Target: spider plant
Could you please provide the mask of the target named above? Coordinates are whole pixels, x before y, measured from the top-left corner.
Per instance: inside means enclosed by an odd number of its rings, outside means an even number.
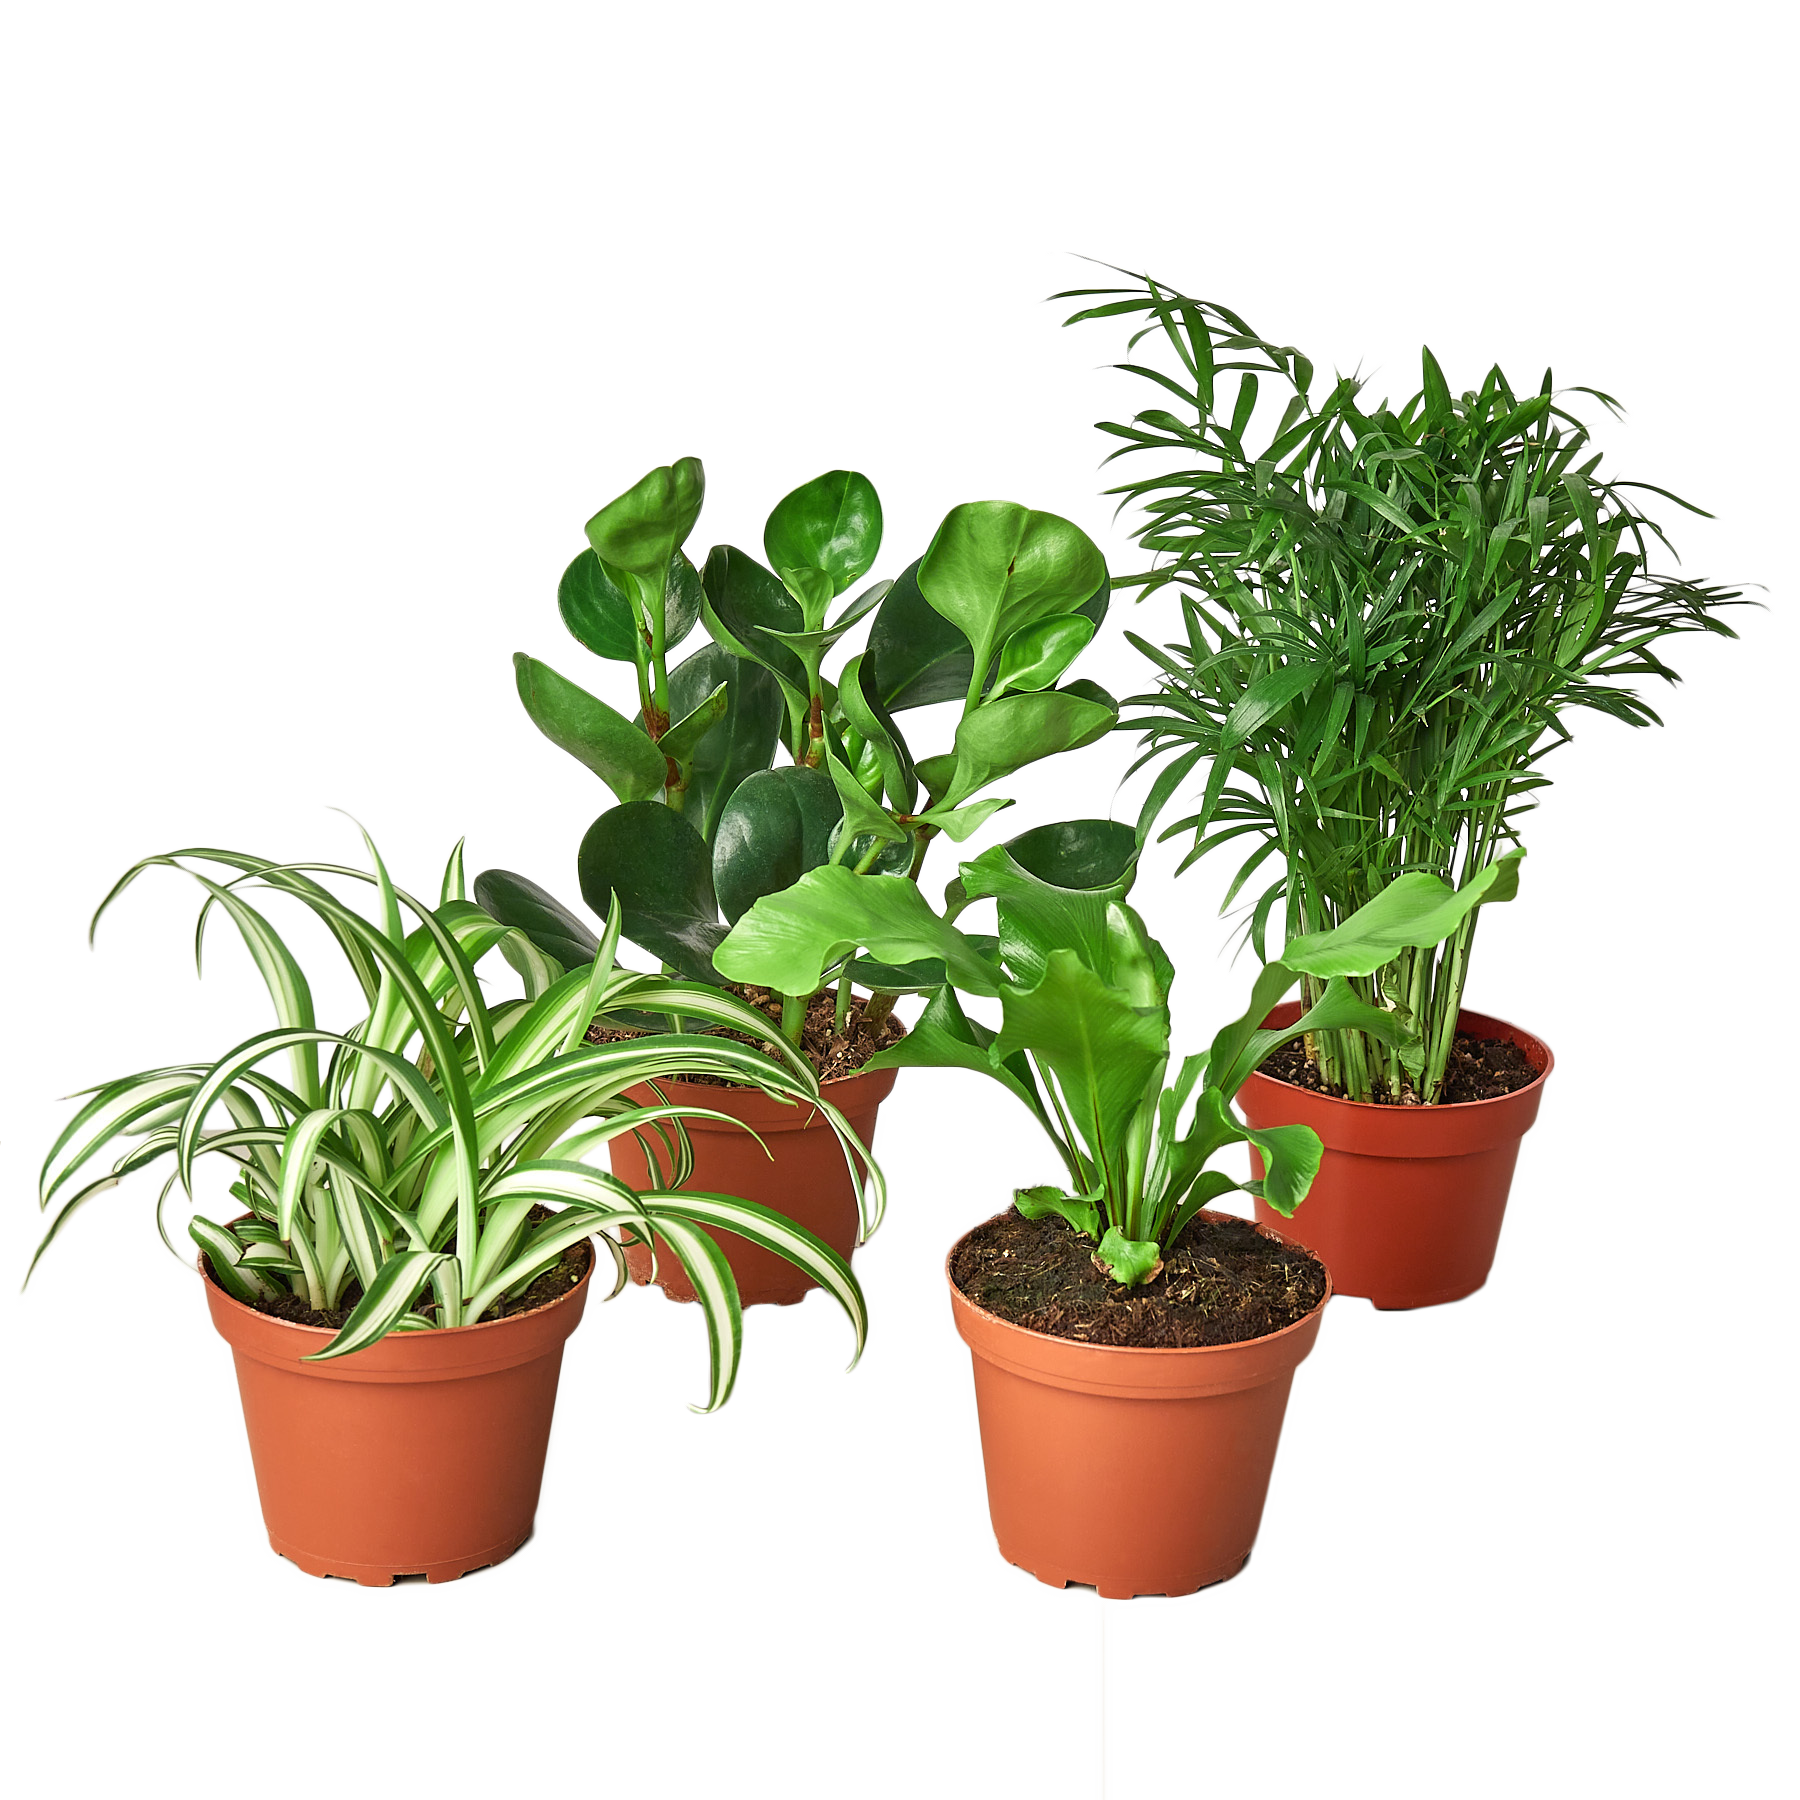
[[[1042,878],[1046,859],[999,846],[963,866],[950,895],[953,909],[993,898],[998,917],[998,943],[969,936],[935,913],[913,885],[889,876],[851,882],[840,869],[820,869],[753,907],[718,952],[721,965],[742,978],[804,985],[862,946],[879,956],[939,958],[949,975],[905,1038],[870,1066],[947,1066],[976,1070],[998,1081],[1036,1117],[1062,1161],[1067,1185],[1021,1188],[1014,1203],[1029,1218],[1055,1213],[1095,1243],[1094,1261],[1125,1287],[1155,1280],[1166,1251],[1201,1206],[1235,1188],[1258,1194],[1283,1216],[1295,1212],[1321,1163],[1321,1140],[1303,1124],[1254,1129],[1237,1120],[1230,1103],[1247,1075],[1280,1045],[1308,1033],[1358,1028],[1385,1045],[1404,1047],[1413,1033],[1391,1011],[1370,1005],[1354,986],[1398,954],[1441,942],[1488,900],[1508,898],[1511,888],[1492,871],[1457,892],[1423,871],[1405,874],[1330,931],[1295,939],[1258,974],[1246,1011],[1170,1074],[1170,961],[1126,901],[1136,858],[1090,873],[1099,878],[1077,888]],[[1255,1145],[1266,1160],[1264,1178],[1247,1184],[1206,1165],[1220,1150],[1243,1141]],[[1318,995],[1291,1026],[1262,1029],[1266,1014],[1301,979],[1314,983]],[[970,1017],[958,993],[999,1001],[998,1030]]]
[[[1061,680],[1107,610],[1108,583],[1101,553],[1074,524],[1006,501],[954,507],[920,560],[832,609],[872,569],[882,545],[882,507],[872,483],[856,471],[829,471],[784,496],[765,522],[765,563],[728,544],[713,548],[699,574],[683,549],[705,493],[700,462],[689,458],[649,474],[588,521],[589,545],[564,574],[559,599],[565,625],[595,655],[635,664],[639,710],[630,718],[529,655],[514,658],[521,701],[539,730],[601,778],[618,800],[588,827],[577,858],[582,895],[597,913],[617,894],[627,938],[685,975],[718,984],[711,952],[754,901],[821,865],[918,879],[930,842],[943,833],[960,843],[1010,801],[983,792],[1030,762],[1091,742],[1113,728],[1118,708],[1094,683]],[[482,905],[557,954],[592,935],[570,910],[524,876],[490,869],[475,881]],[[870,1019],[878,1023],[901,992],[930,990],[942,971],[863,963],[838,980],[837,1024],[846,1021],[853,979],[871,990]],[[916,757],[894,715],[946,699],[962,705],[949,749]],[[869,644],[827,678],[823,661],[864,620]],[[798,1043],[811,994],[783,994],[783,1031]],[[702,618],[712,641],[671,669],[667,653]]]
[[[736,1197],[675,1190],[692,1168],[681,1117],[724,1117],[705,1109],[629,1099],[627,1091],[696,1075],[716,1076],[819,1111],[839,1135],[869,1228],[882,1207],[879,1171],[857,1182],[857,1144],[804,1062],[716,1037],[664,1033],[601,1046],[583,1041],[597,1014],[679,1014],[766,1037],[768,1020],[716,988],[615,966],[621,919],[615,902],[591,960],[571,971],[465,899],[461,844],[451,856],[435,906],[395,887],[371,841],[369,872],[333,864],[287,864],[217,849],[183,849],[136,863],[104,899],[93,924],[141,873],[156,866],[186,871],[205,892],[195,936],[197,961],[209,919],[220,913],[235,925],[268,989],[278,1022],[215,1059],[131,1074],[96,1087],[54,1143],[40,1177],[41,1206],[55,1213],[37,1256],[90,1199],[141,1168],[172,1160],[155,1214],[167,1245],[166,1205],[178,1189],[191,1200],[202,1157],[223,1159],[237,1218],[192,1217],[187,1228],[219,1287],[244,1304],[292,1293],[316,1310],[349,1314],[313,1361],[346,1356],[396,1332],[476,1324],[518,1296],[585,1237],[608,1250],[624,1283],[622,1240],[669,1246],[702,1302],[711,1351],[708,1411],[728,1399],[739,1362],[742,1317],[732,1272],[710,1232],[724,1227],[797,1264],[844,1306],[861,1349],[867,1321],[858,1282],[838,1254],[778,1213]],[[321,921],[351,969],[368,1010],[345,1031],[320,1027],[302,964],[251,898],[282,894]],[[642,1135],[661,1186],[639,1194],[584,1159],[623,1131]],[[496,949],[521,973],[523,996],[490,1003],[475,966]],[[359,881],[374,889],[373,917],[343,903],[318,876]],[[77,1182],[96,1156],[120,1150],[108,1173]]]
[[[1308,357],[1260,337],[1236,313],[1137,276],[1133,285],[1057,295],[1093,301],[1068,320],[1142,320],[1129,343],[1158,343],[1168,366],[1118,365],[1156,390],[1161,404],[1101,430],[1124,441],[1112,457],[1168,454],[1174,463],[1109,490],[1146,514],[1135,535],[1154,562],[1119,585],[1180,592],[1183,637],[1161,648],[1131,636],[1160,673],[1156,692],[1133,698],[1149,761],[1162,761],[1138,827],[1145,837],[1176,790],[1194,776],[1199,796],[1160,836],[1192,835],[1183,867],[1229,842],[1248,849],[1224,901],[1250,894],[1248,933],[1261,956],[1271,912],[1280,905],[1290,940],[1337,926],[1409,871],[1470,884],[1519,844],[1520,820],[1549,779],[1540,765],[1570,735],[1568,715],[1584,707],[1637,727],[1661,722],[1631,684],[1639,678],[1678,679],[1657,652],[1661,639],[1689,631],[1735,636],[1718,613],[1740,594],[1649,569],[1664,532],[1633,498],[1644,491],[1699,512],[1664,489],[1604,478],[1572,394],[1619,411],[1610,397],[1591,388],[1517,390],[1498,366],[1458,395],[1426,347],[1421,388],[1398,405],[1365,402],[1358,378],[1317,381]],[[1443,945],[1409,947],[1357,989],[1419,1030],[1403,1047],[1357,1029],[1317,1033],[1308,1044],[1329,1088],[1354,1098],[1440,1099],[1477,920],[1473,912]]]

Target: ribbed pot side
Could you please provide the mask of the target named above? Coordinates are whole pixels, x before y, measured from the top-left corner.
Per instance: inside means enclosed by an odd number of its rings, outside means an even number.
[[[728,1114],[754,1130],[767,1144],[767,1154],[747,1129],[704,1119],[684,1119],[695,1167],[683,1187],[754,1200],[785,1214],[849,1259],[858,1243],[859,1217],[850,1171],[835,1133],[815,1107],[784,1102],[754,1090],[662,1081],[656,1085],[670,1103],[705,1107]],[[742,1304],[793,1304],[817,1284],[787,1261],[729,1231],[713,1233],[732,1267]],[[893,1087],[897,1071],[888,1068],[825,1083],[822,1093],[845,1117],[864,1145],[872,1147],[878,1109]],[[653,1185],[644,1149],[635,1135],[627,1134],[608,1144],[612,1172],[635,1190]],[[670,1299],[690,1302],[696,1297],[678,1261],[657,1239],[656,1282]],[[633,1280],[643,1285],[651,1279],[651,1252],[636,1245],[626,1251]],[[641,1103],[656,1099],[648,1088],[633,1088],[627,1096]]]
[[[1540,1079],[1515,1093],[1484,1101],[1427,1107],[1376,1106],[1317,1094],[1255,1072],[1235,1097],[1247,1121],[1256,1128],[1301,1122],[1314,1128],[1324,1144],[1323,1163],[1309,1193],[1292,1219],[1282,1219],[1259,1200],[1256,1218],[1310,1249],[1327,1264],[1337,1293],[1368,1298],[1379,1309],[1405,1309],[1453,1302],[1483,1286],[1494,1261],[1521,1139],[1533,1123],[1554,1062],[1545,1042],[1504,1021],[1464,1009],[1457,1029],[1474,1037],[1511,1040],[1540,1073]],[[1274,1009],[1265,1024],[1291,1024],[1300,1009],[1292,1002]],[[1251,1151],[1253,1174],[1263,1174],[1261,1156]]]
[[[307,1573],[384,1587],[403,1574],[443,1582],[509,1557],[531,1534],[547,1449],[564,1342],[582,1318],[592,1265],[577,1286],[544,1307],[504,1320],[453,1329],[393,1334],[359,1352],[322,1364],[302,1360],[331,1340],[333,1332],[271,1318],[229,1297],[201,1270],[213,1323],[232,1348],[261,1504],[272,1547]]]
[[[1238,1573],[1257,1537],[1294,1371],[1313,1346],[1329,1294],[1307,1317],[1279,1332],[1244,1343],[1196,1349],[1116,1348],[1053,1338],[1004,1321],[971,1303],[949,1279],[956,1327],[971,1351],[991,1519],[1001,1555],[1048,1585],[1089,1584],[1107,1598],[1187,1594]],[[948,1280],[960,1242],[945,1263]]]

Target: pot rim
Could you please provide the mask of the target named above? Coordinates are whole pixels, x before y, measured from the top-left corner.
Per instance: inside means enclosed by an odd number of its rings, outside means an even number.
[[[1075,1352],[1108,1358],[1149,1359],[1196,1358],[1244,1351],[1254,1346],[1273,1345],[1289,1335],[1315,1329],[1334,1292],[1329,1267],[1313,1251],[1256,1220],[1203,1207],[1198,1216],[1250,1224],[1260,1234],[1305,1252],[1325,1270],[1326,1290],[1318,1304],[1299,1319],[1277,1331],[1225,1344],[1197,1346],[1143,1346],[1097,1345],[1036,1330],[1005,1319],[972,1301],[958,1286],[950,1270],[953,1259],[966,1240],[981,1228],[1005,1217],[1013,1210],[1010,1206],[963,1232],[945,1255],[944,1274],[955,1305],[965,1308],[987,1325],[1037,1343],[1060,1344]]]
[[[468,1338],[471,1333],[488,1331],[540,1317],[571,1300],[584,1290],[598,1263],[592,1243],[587,1243],[588,1263],[579,1279],[564,1292],[536,1307],[498,1319],[457,1327],[432,1327],[430,1336],[440,1341]],[[196,1267],[209,1292],[229,1306],[256,1319],[263,1325],[277,1327],[327,1341],[336,1335],[335,1328],[310,1326],[259,1311],[256,1307],[237,1300],[221,1286],[211,1272],[206,1253],[202,1250],[196,1260]]]
[[[1353,1113],[1390,1118],[1417,1117],[1474,1117],[1483,1109],[1502,1108],[1522,1103],[1528,1096],[1539,1097],[1556,1064],[1547,1040],[1502,1018],[1465,1006],[1458,1011],[1458,1030],[1462,1029],[1464,1020],[1480,1020],[1512,1036],[1511,1041],[1531,1058],[1526,1043],[1541,1047],[1545,1059],[1534,1081],[1507,1094],[1469,1102],[1441,1102],[1428,1107],[1412,1107],[1361,1101],[1330,1095],[1253,1070],[1245,1077],[1244,1087],[1259,1081],[1277,1090],[1303,1095],[1308,1102]],[[1264,1019],[1264,1029],[1280,1013],[1291,1009],[1298,1018],[1298,1002],[1287,1001],[1271,1009]]]
[[[705,1093],[747,1094],[765,1098],[776,1099],[751,1084],[723,1084],[682,1080],[678,1078],[656,1077],[653,1082],[660,1087]],[[819,1082],[821,1091],[844,1087],[862,1080],[898,1076],[898,1067],[872,1068],[865,1066],[848,1074],[830,1077]],[[801,1100],[790,1102],[777,1099],[777,1104],[787,1104],[798,1107],[808,1103]]]

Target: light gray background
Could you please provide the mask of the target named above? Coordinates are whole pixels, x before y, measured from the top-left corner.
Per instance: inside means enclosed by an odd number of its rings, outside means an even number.
[[[1007,497],[1080,519],[1125,570],[1092,470],[1106,445],[1088,424],[1130,405],[1130,388],[1088,367],[1119,356],[1121,330],[1105,323],[1060,333],[1040,296],[1084,279],[1083,266],[1026,252],[93,254],[0,258],[0,581],[4,595],[5,874],[0,910],[11,971],[11,1029],[0,1035],[0,1133],[55,1129],[53,1096],[125,1070],[214,1052],[267,1021],[257,977],[222,931],[198,989],[186,954],[195,894],[173,877],[153,878],[107,923],[96,964],[82,945],[87,913],[130,859],[187,843],[355,861],[356,835],[321,800],[362,814],[403,882],[429,890],[457,832],[470,832],[470,869],[511,865],[574,899],[574,843],[608,797],[589,774],[536,737],[513,696],[509,651],[529,649],[623,706],[631,681],[562,634],[553,589],[591,511],[656,462],[702,454],[710,496],[692,545],[757,544],[771,502],[824,467],[862,467],[883,492],[889,546],[876,572],[898,572],[957,500]],[[1746,644],[1678,643],[1691,724],[1641,735],[1602,722],[1550,764],[1572,809],[1534,851],[1521,899],[1483,924],[1468,997],[1549,1037],[1568,1088],[1759,1084],[1771,1078],[1773,668],[1768,618],[1745,617]],[[1678,524],[1688,570],[1723,580],[1773,581],[1773,257],[1757,252],[1116,252],[1327,361],[1367,356],[1409,392],[1424,339],[1460,388],[1496,359],[1524,386],[1544,371],[1617,394],[1635,425],[1606,435],[1625,469],[1724,515]],[[1195,1049],[1243,991],[1216,958],[1225,861],[1168,882],[1171,849],[1151,858],[1135,896],[1178,964],[1177,1035]],[[1121,741],[1043,765],[1011,783],[1020,802],[969,848],[1048,819],[1106,812],[1128,747]],[[895,1102],[993,1102],[974,1075],[907,1074]],[[1115,620],[1081,668],[1124,694],[1142,673]],[[1155,638],[1173,626],[1152,604],[1131,621]],[[939,844],[928,877],[940,888],[955,852]],[[913,745],[940,747],[920,714]]]

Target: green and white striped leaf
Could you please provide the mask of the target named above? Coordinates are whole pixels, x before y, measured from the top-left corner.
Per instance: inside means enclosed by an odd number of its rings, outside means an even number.
[[[854,1368],[867,1341],[867,1307],[859,1284],[847,1261],[815,1235],[774,1209],[745,1199],[708,1192],[646,1192],[642,1201],[658,1232],[671,1242],[668,1227],[672,1215],[706,1227],[728,1230],[786,1260],[807,1274],[837,1301],[852,1322],[857,1344],[849,1367]]]
[[[408,1251],[385,1262],[343,1326],[327,1345],[304,1360],[315,1362],[329,1360],[352,1354],[378,1341],[413,1308],[439,1266],[452,1258],[441,1252]]]
[[[208,1220],[196,1216],[188,1221],[189,1233],[206,1254],[214,1278],[222,1289],[233,1298],[246,1305],[271,1293],[268,1285],[255,1271],[244,1266],[242,1248],[227,1230]]]

